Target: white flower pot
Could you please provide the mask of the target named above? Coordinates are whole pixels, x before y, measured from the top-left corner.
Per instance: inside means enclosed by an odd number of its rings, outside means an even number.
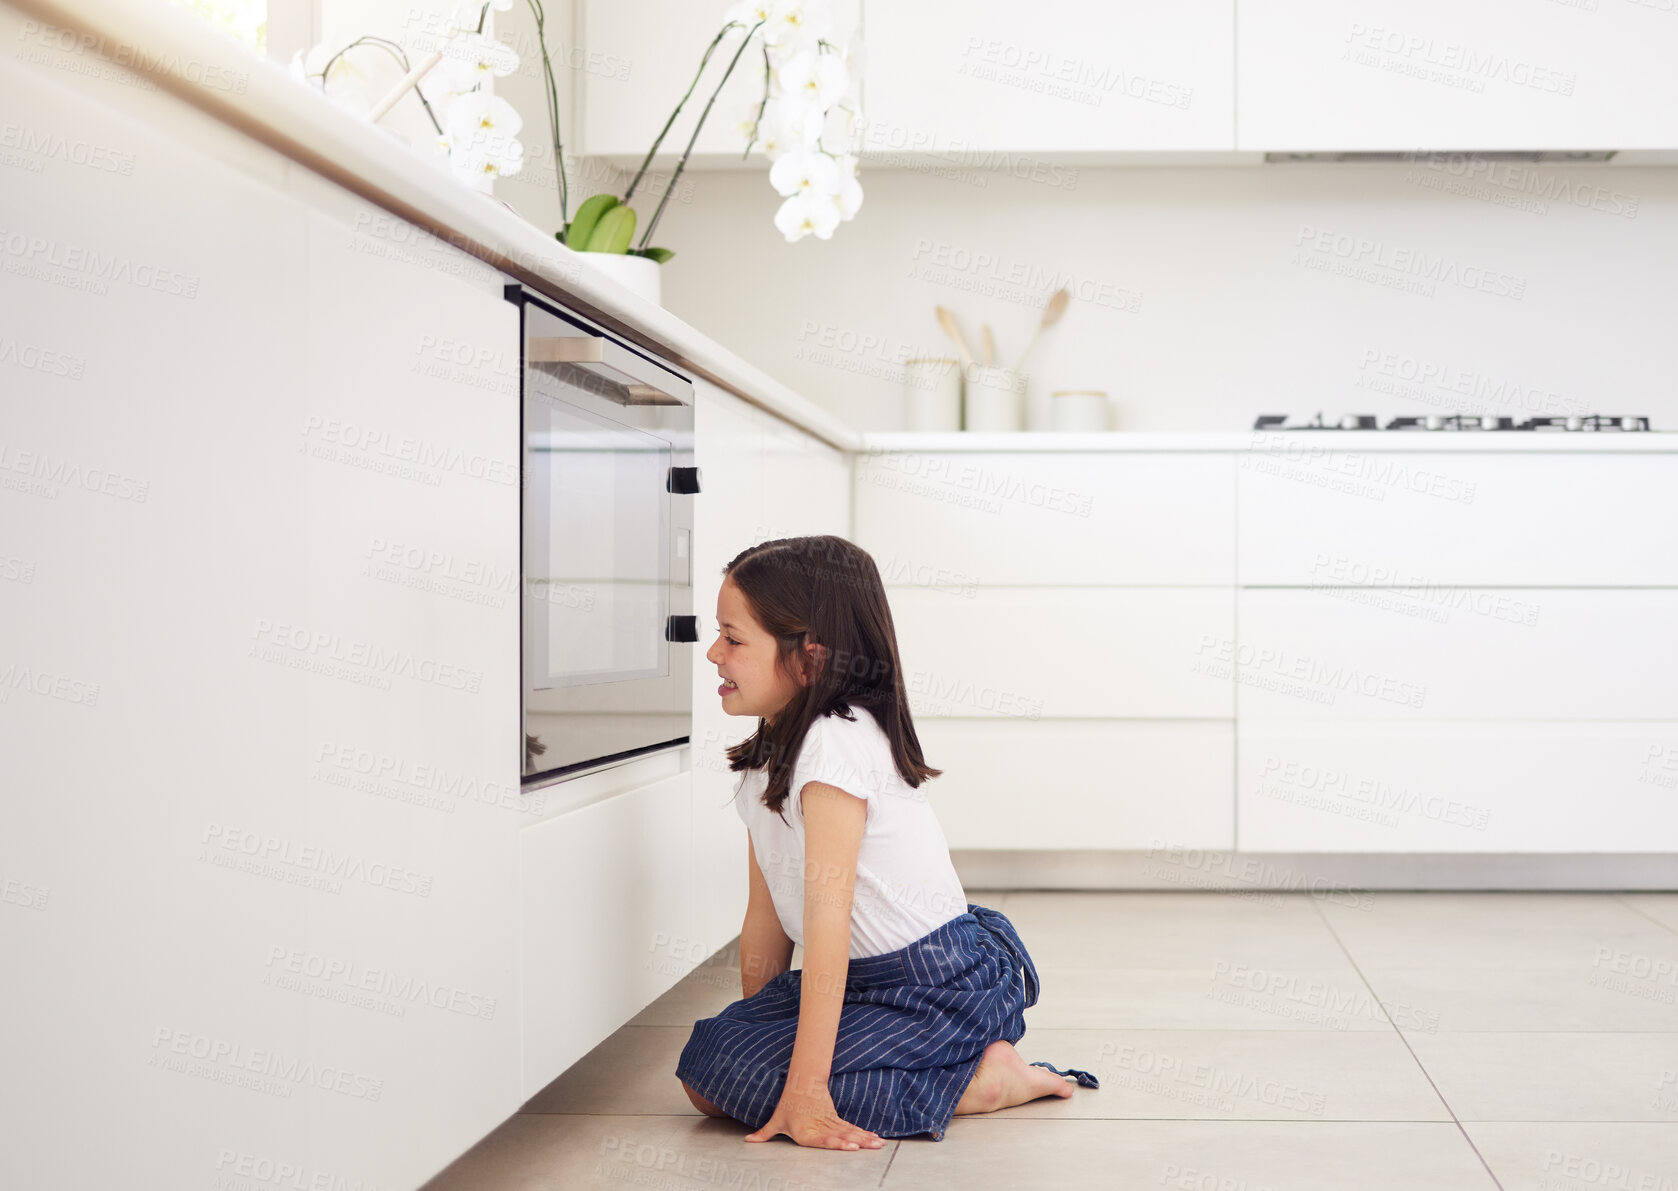
[[[582,251],[578,255],[593,269],[656,305],[661,305],[661,264],[646,257],[616,253]]]

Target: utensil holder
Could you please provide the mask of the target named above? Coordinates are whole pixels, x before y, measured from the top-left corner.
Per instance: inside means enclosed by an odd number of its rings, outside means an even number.
[[[998,366],[973,365],[967,372],[964,406],[963,429],[976,432],[1017,432],[1022,430],[1027,379],[1026,374]]]

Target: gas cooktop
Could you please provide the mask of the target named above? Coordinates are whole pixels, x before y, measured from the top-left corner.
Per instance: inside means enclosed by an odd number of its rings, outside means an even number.
[[[1395,416],[1382,425],[1376,415],[1349,414],[1326,422],[1319,411],[1310,422],[1288,422],[1288,415],[1259,415],[1252,429],[1259,430],[1515,431],[1650,431],[1649,418],[1641,416],[1579,415],[1529,418],[1521,422],[1512,417],[1474,414]]]

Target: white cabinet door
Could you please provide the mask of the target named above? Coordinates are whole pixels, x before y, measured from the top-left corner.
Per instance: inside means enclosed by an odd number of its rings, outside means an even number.
[[[693,3],[689,0],[581,0],[579,39],[571,66],[582,92],[582,151],[592,157],[605,156],[637,169],[697,74],[707,49],[722,29],[728,4]],[[740,124],[754,118],[765,93],[765,65],[761,30],[729,73],[729,67],[746,34],[735,28],[716,47],[659,151],[664,180],[684,149],[708,101],[717,96],[695,145],[690,165],[738,165],[749,141]],[[860,0],[836,0],[830,37],[843,45],[860,23]],[[577,201],[607,187],[585,184],[573,192]],[[689,182],[682,182],[671,203],[684,202]],[[636,207],[645,221],[656,203]]]
[[[1354,585],[1407,586],[1421,591],[1443,585],[1678,585],[1678,520],[1666,514],[1678,493],[1678,454],[1548,452],[1544,454],[1386,451],[1353,452],[1316,448],[1303,436],[1242,455],[1237,468],[1240,582],[1244,585],[1342,586]]]
[[[1478,721],[1416,725],[1387,722],[1255,724],[1243,720],[1239,735],[1239,847],[1260,852],[1670,852],[1678,849],[1678,723],[1521,723]]]
[[[522,1094],[530,1097],[669,988],[715,949],[695,930],[691,888],[694,866],[688,826],[693,776],[687,772],[543,822],[520,833],[523,1042]],[[739,873],[743,887],[745,870],[742,842]]]
[[[1234,634],[1234,598],[1230,589],[1154,588],[975,588],[965,594],[929,589],[897,587],[888,589],[911,708],[916,717],[1038,720],[1059,718],[1226,719],[1233,715],[1232,668],[1218,657]]]
[[[747,897],[746,830],[730,801],[741,775],[729,769],[725,751],[755,731],[756,718],[728,716],[721,708],[716,670],[703,656],[717,640],[717,598],[724,566],[755,540],[754,527],[762,520],[763,429],[747,403],[702,378],[695,380],[695,459],[701,473],[702,492],[695,497],[694,610],[699,620],[699,640],[695,647],[692,748],[693,780],[691,812],[695,929],[711,954],[740,931]]]
[[[859,453],[855,462],[856,541],[875,555],[888,582],[926,583],[959,591],[983,584],[1228,585],[1234,581],[1235,461],[1233,454],[890,452]]]
[[[1237,47],[1239,149],[1248,150],[1403,150],[1668,149],[1678,145],[1678,25],[1670,5],[1632,2],[1530,3],[1513,0],[1351,0],[1240,0]]]
[[[1142,0],[1046,0],[1032,5],[984,0],[953,7],[928,0],[870,0],[865,6],[867,41],[865,146],[872,155],[961,154],[990,151],[1035,154],[1098,153],[1143,150],[1228,150],[1233,148],[1233,5],[1227,0],[1181,0],[1168,4]]]
[[[1447,720],[1678,720],[1678,620],[1678,589],[1536,589],[1439,588],[1419,597],[1382,589],[1337,588],[1320,590],[1244,589],[1239,592],[1239,640],[1231,651],[1238,674],[1237,701],[1242,722],[1387,719],[1409,722]]]
[[[1161,846],[1228,849],[1234,846],[1232,785],[1234,734],[1232,723],[1076,720],[1030,722],[917,718],[916,730],[929,764],[945,772],[924,786],[952,849],[1144,849]]]

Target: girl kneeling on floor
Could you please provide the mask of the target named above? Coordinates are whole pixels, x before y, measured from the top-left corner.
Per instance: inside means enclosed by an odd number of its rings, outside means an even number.
[[[744,771],[733,804],[748,828],[749,900],[740,940],[742,999],[695,1025],[675,1071],[697,1109],[751,1125],[747,1141],[769,1141],[783,1132],[800,1145],[834,1149],[878,1148],[886,1139],[925,1134],[942,1141],[953,1115],[992,1111],[1045,1096],[1070,1096],[1069,1075],[1088,1088],[1099,1084],[1089,1072],[1024,1061],[1012,1045],[1025,1035],[1023,1011],[1039,999],[1038,972],[1012,924],[1000,911],[967,902],[936,815],[920,786],[943,772],[926,764],[911,720],[891,614],[877,567],[869,554],[840,537],[820,536],[769,541],[745,550],[726,566],[717,604],[718,638],[706,655],[724,682],[718,693],[727,714],[758,717],[756,732],[728,751],[731,770]],[[803,946],[803,969],[790,969],[793,945]]]

